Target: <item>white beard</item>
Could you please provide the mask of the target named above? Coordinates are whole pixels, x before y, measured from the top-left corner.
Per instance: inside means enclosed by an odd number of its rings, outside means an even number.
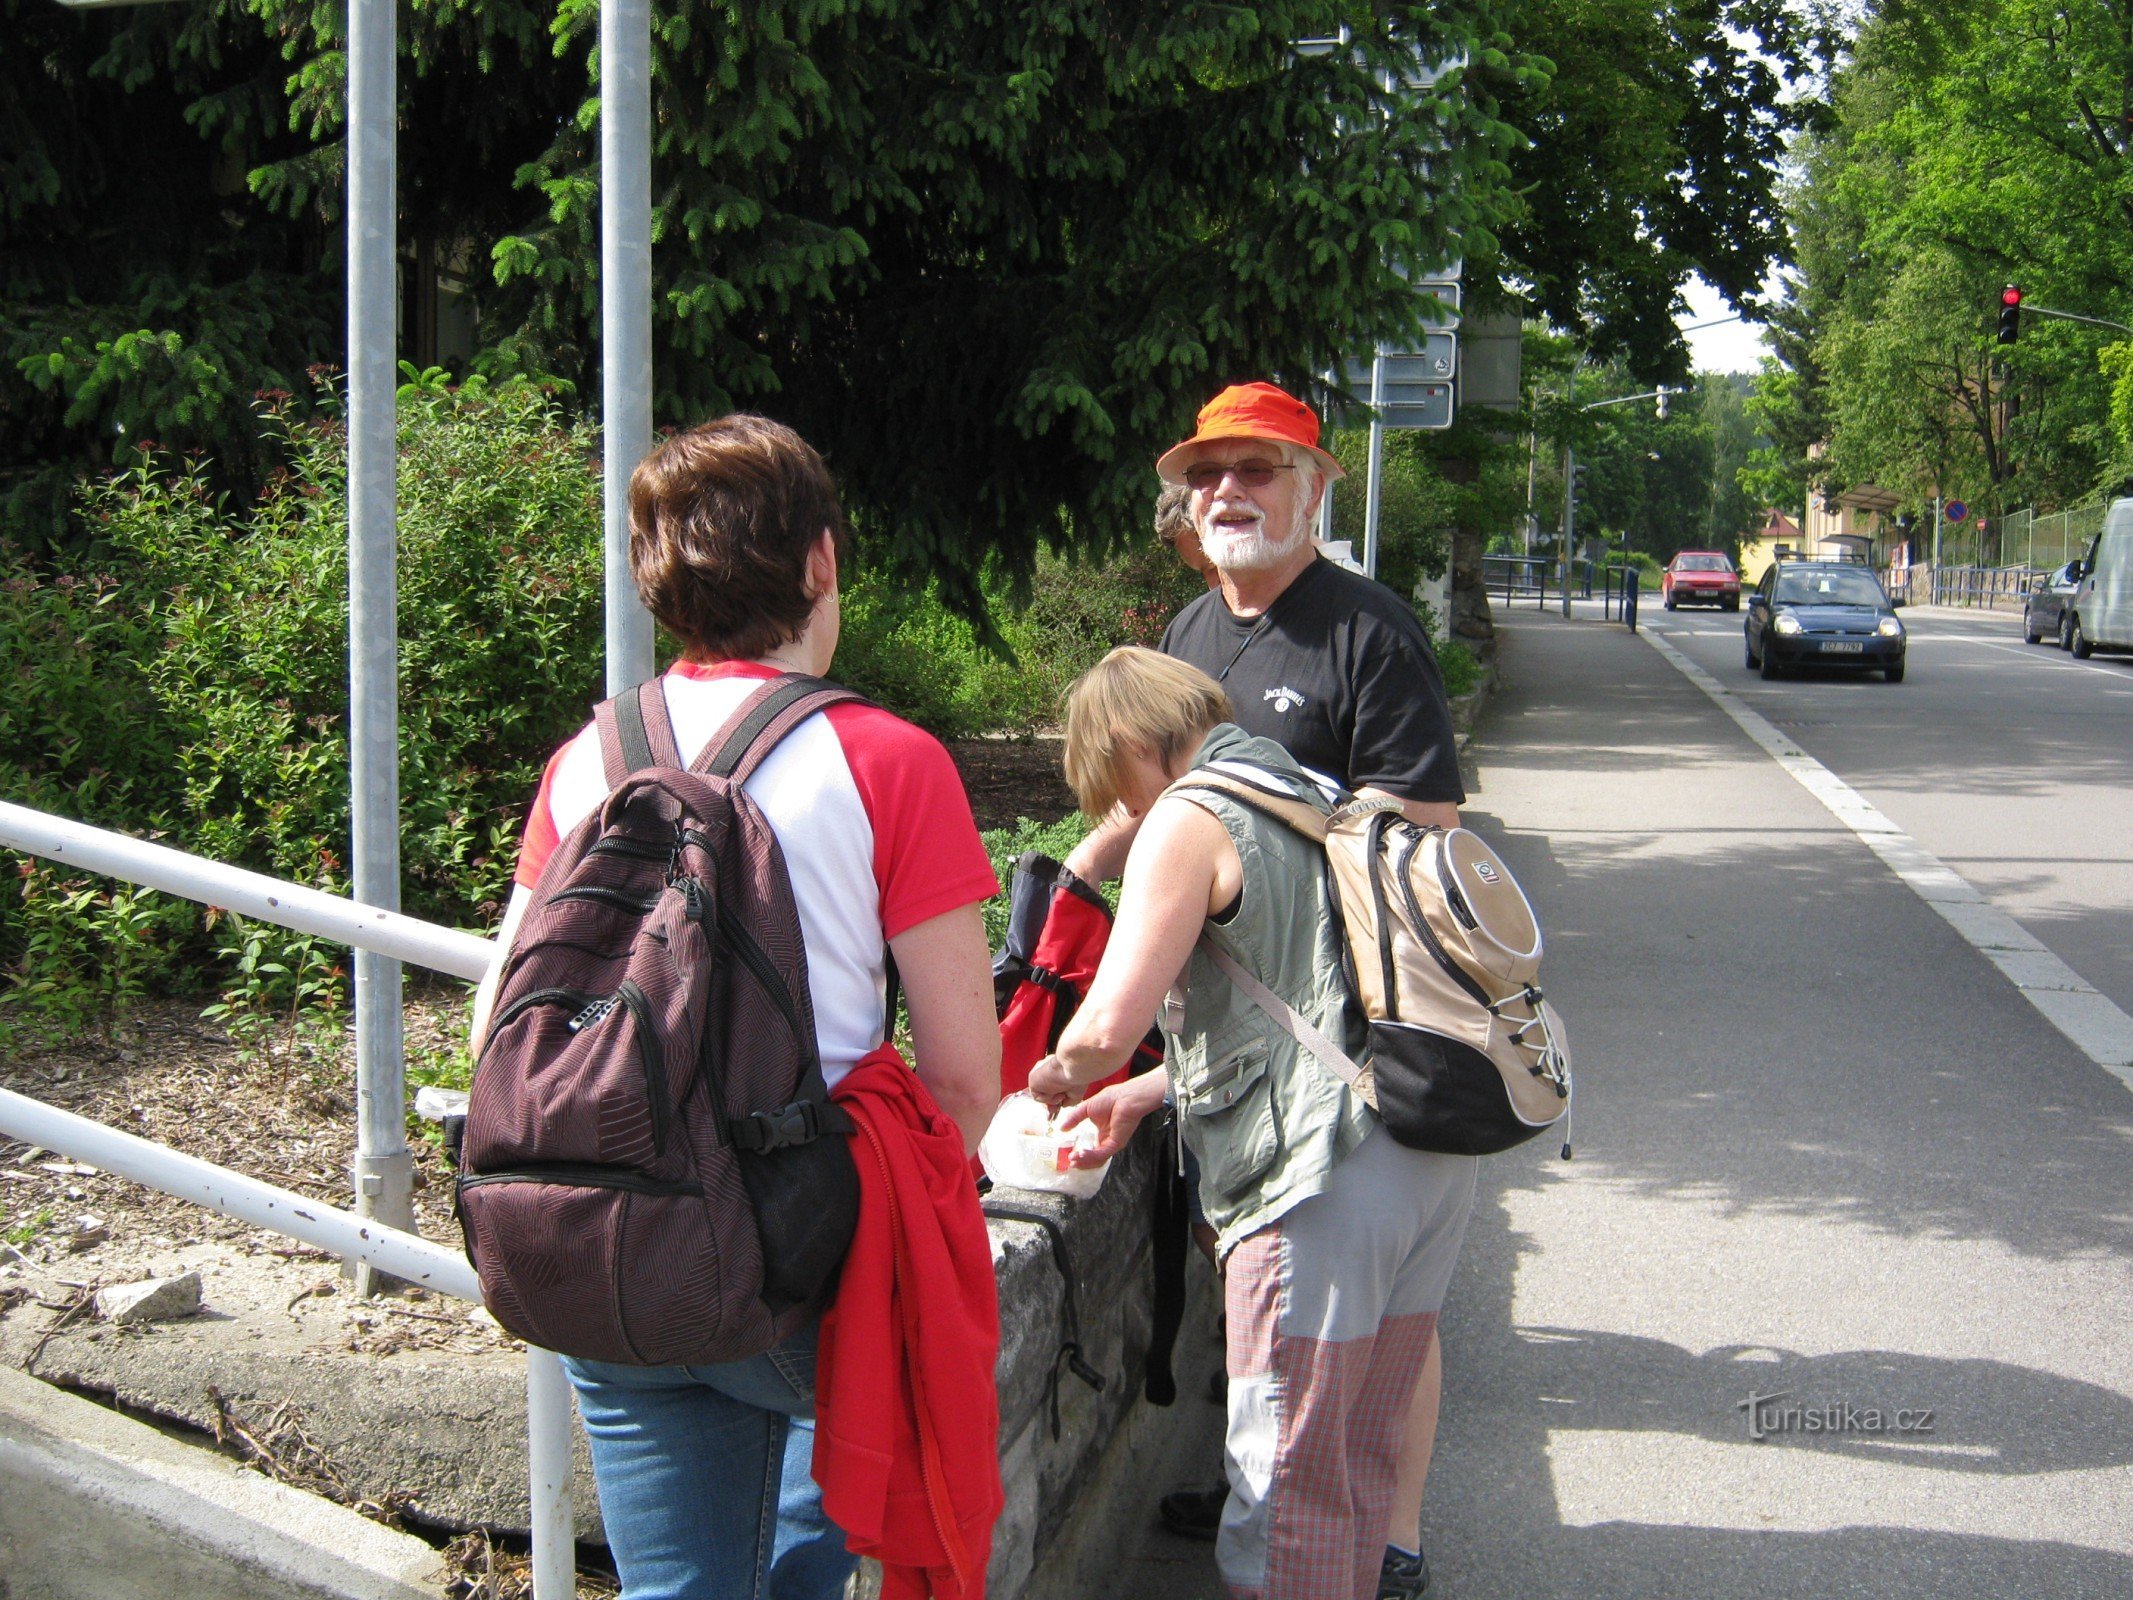
[[[1199,528],[1202,550],[1219,571],[1259,571],[1278,566],[1312,538],[1309,525],[1300,519],[1286,540],[1276,542],[1268,537],[1264,517],[1250,523],[1217,524],[1210,515],[1209,521]]]

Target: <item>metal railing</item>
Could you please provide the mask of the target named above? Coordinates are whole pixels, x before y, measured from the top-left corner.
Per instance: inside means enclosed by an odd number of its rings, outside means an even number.
[[[2035,571],[2025,565],[1994,567],[1941,567],[1930,571],[1930,604],[1988,609],[2020,608],[2033,581]]]
[[[300,1194],[268,1184],[17,1093],[0,1089],[0,1132],[263,1229],[292,1237],[436,1292],[480,1304],[479,1281],[464,1254]],[[0,802],[0,847],[35,854],[466,979],[483,977],[496,954],[493,941],[9,803]],[[571,1490],[573,1473],[570,1386],[556,1354],[527,1346],[528,1464],[535,1600],[574,1600],[575,1550]]]
[[[1516,599],[1532,597],[1538,609],[1545,609],[1553,577],[1556,595],[1561,598],[1560,560],[1554,558],[1500,555],[1483,556],[1484,586],[1491,594],[1499,596],[1507,610]],[[1573,562],[1571,588],[1574,595],[1587,600],[1593,597],[1594,564],[1580,558]]]

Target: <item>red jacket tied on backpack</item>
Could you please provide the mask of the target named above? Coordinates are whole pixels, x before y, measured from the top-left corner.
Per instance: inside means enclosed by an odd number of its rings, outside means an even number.
[[[859,1219],[834,1300],[822,1320],[819,1341],[813,1469],[828,1517],[847,1534],[849,1549],[884,1564],[884,1600],[982,1600],[992,1529],[1005,1499],[998,1468],[995,1368],[999,1340],[996,1289],[990,1243],[957,1130],[894,1049],[885,1045],[857,1063],[832,1094],[857,1127],[850,1148],[860,1179]]]

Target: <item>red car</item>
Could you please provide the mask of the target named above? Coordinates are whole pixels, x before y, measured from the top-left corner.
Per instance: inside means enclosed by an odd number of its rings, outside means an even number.
[[[1738,611],[1741,603],[1740,578],[1729,557],[1721,553],[1704,551],[1686,551],[1677,554],[1662,574],[1662,597],[1665,608],[1670,611],[1689,603],[1720,605],[1727,611]]]

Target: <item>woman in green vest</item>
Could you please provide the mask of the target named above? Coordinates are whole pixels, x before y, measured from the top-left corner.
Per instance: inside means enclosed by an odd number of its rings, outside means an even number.
[[[1150,650],[1116,649],[1074,685],[1068,701],[1065,772],[1085,812],[1100,818],[1119,805],[1144,820],[1124,869],[1116,925],[1086,999],[1029,1084],[1033,1093],[1061,1105],[1124,1065],[1155,1014],[1163,1015],[1167,1072],[1128,1080],[1070,1107],[1061,1125],[1093,1122],[1101,1138],[1077,1163],[1105,1161],[1170,1097],[1181,1137],[1199,1159],[1201,1198],[1223,1266],[1228,1356],[1227,1502],[1216,1553],[1231,1590],[1266,1600],[1368,1600],[1376,1594],[1402,1427],[1458,1251],[1474,1191],[1476,1159],[1410,1150],[1389,1138],[1366,1103],[1223,975],[1210,952],[1221,950],[1352,1054],[1362,1046],[1362,1027],[1348,999],[1322,847],[1238,800],[1188,781],[1193,770],[1218,763],[1330,810],[1337,791],[1273,744],[1236,728],[1222,687],[1197,669]]]

